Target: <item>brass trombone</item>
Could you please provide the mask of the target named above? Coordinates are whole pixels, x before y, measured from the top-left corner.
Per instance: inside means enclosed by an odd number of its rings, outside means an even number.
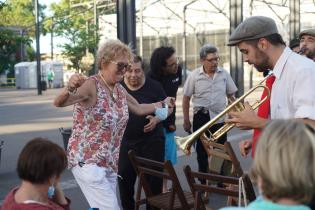
[[[175,139],[176,144],[178,145],[181,150],[183,150],[186,155],[190,155],[190,150],[193,143],[196,140],[201,136],[208,141],[212,141],[216,142],[222,135],[226,133],[230,130],[235,126],[235,123],[226,123],[218,130],[214,133],[213,134],[208,130],[215,124],[216,124],[219,119],[231,111],[240,111],[244,110],[244,106],[243,101],[246,97],[259,88],[261,88],[266,89],[267,93],[267,94],[264,98],[259,101],[258,99],[254,104],[250,105],[252,109],[256,109],[270,97],[270,91],[268,87],[264,85],[262,85],[265,81],[270,75],[266,77],[258,84],[258,85],[250,89],[249,91],[233,102],[224,110],[214,118],[193,133],[185,137],[180,137],[176,136]],[[209,137],[205,134],[207,133],[210,135]]]

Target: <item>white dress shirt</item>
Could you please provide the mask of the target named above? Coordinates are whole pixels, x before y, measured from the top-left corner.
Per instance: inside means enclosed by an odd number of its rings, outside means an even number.
[[[270,102],[271,111],[270,115],[271,119],[307,118],[310,119],[315,120],[315,64],[312,60],[302,56],[295,53],[287,47],[286,47],[283,52],[276,64],[273,70],[273,72],[276,78],[273,85]]]

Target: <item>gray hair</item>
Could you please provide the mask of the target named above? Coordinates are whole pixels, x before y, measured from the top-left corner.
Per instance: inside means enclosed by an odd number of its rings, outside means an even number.
[[[202,46],[200,50],[200,59],[205,59],[209,53],[214,53],[218,52],[218,49],[214,46],[210,44],[206,44]]]
[[[297,120],[273,120],[264,130],[259,140],[256,151],[253,165],[251,171],[254,179],[257,180],[259,177],[262,181],[261,188],[262,194],[269,199],[275,202],[282,198],[289,198],[300,203],[309,203],[314,192],[315,182],[315,138],[313,129],[302,122]]]

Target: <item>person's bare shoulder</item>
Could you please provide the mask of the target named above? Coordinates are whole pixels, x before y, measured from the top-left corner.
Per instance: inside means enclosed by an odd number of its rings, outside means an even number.
[[[89,107],[95,104],[96,102],[96,92],[97,94],[96,87],[96,81],[90,78],[86,80],[78,90],[78,94],[82,97],[84,98],[83,101],[80,102],[80,104],[86,107]]]

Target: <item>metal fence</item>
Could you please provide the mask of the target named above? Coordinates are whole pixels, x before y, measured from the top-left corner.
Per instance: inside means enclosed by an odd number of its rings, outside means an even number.
[[[8,78],[0,80],[0,88],[15,88],[16,86],[16,79],[14,78]]]

